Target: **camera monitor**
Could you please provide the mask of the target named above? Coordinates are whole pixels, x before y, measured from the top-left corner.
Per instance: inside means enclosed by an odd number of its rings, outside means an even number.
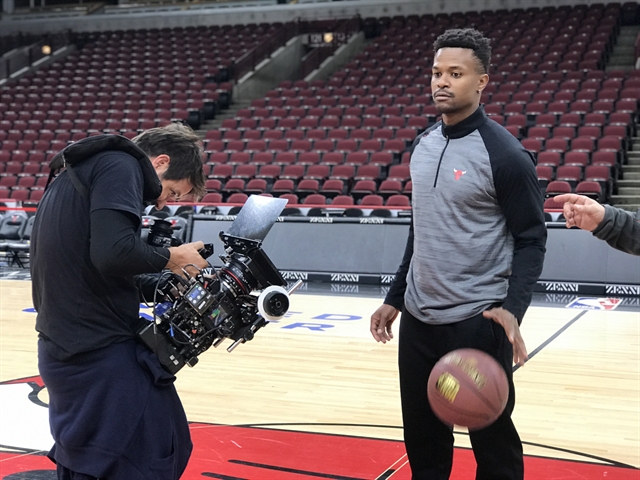
[[[256,195],[251,195],[228,230],[227,234],[232,236],[262,241],[276,222],[287,203],[287,199],[282,199]]]

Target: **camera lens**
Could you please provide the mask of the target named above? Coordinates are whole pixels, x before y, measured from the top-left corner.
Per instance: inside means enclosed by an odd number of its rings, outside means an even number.
[[[171,223],[167,221],[158,219],[151,225],[147,239],[147,243],[153,246],[162,247],[170,247],[173,245],[172,240],[172,234],[173,232]]]
[[[247,295],[255,288],[257,283],[255,279],[248,268],[242,261],[246,261],[246,257],[241,256],[238,258],[231,258],[228,263],[228,265],[220,269],[220,276],[222,277],[224,284],[234,297],[241,295]]]

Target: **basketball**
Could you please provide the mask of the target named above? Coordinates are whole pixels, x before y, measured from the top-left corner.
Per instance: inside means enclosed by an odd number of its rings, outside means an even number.
[[[432,409],[438,418],[446,424],[463,426],[473,430],[481,429],[490,425],[502,414],[507,402],[509,389],[506,375],[503,369],[497,361],[489,355],[481,351],[473,349],[459,349],[446,354],[437,362],[430,375],[427,386],[428,399]]]

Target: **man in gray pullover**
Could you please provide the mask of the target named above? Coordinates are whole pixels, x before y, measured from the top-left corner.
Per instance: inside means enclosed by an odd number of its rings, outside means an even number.
[[[434,365],[446,353],[461,348],[475,348],[490,354],[503,366],[509,382],[509,398],[503,414],[490,426],[469,433],[477,464],[476,480],[522,480],[524,475],[522,444],[511,418],[515,402],[512,361],[522,365],[528,356],[519,328],[543,265],[546,237],[541,190],[538,185],[534,159],[508,131],[486,116],[480,104],[481,93],[487,84],[491,52],[490,41],[474,29],[448,30],[436,40],[431,84],[433,99],[443,119],[418,136],[413,145],[410,165],[413,184],[413,217],[404,257],[385,301],[371,317],[371,333],[377,341],[385,343],[392,338],[392,323],[402,310],[399,343],[399,369],[405,444],[414,480],[448,480],[452,467],[454,438],[451,425],[444,424],[434,415],[427,398],[427,380]]]
[[[633,255],[640,255],[640,223],[632,213],[609,205],[602,205],[594,200],[582,195],[572,194],[563,194],[553,198],[559,204],[563,204],[563,212],[566,219],[567,228],[576,227],[592,232],[595,237],[605,241],[614,248]]]

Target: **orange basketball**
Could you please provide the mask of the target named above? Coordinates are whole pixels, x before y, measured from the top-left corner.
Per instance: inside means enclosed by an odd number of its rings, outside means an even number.
[[[446,424],[464,426],[472,430],[481,429],[491,424],[502,414],[507,402],[509,389],[506,374],[498,362],[491,356],[481,351],[473,349],[460,349],[448,353],[437,362],[430,375],[427,387],[428,400],[434,413]]]

